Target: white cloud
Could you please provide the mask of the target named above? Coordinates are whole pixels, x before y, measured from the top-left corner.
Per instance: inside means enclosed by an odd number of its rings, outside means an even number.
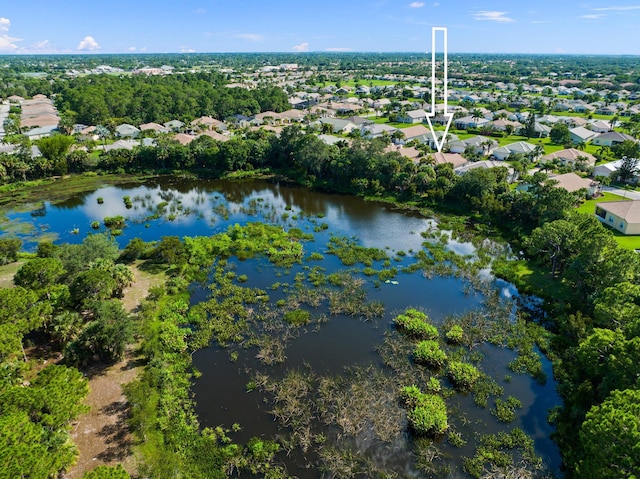
[[[411,8],[420,8],[425,6],[424,2],[415,1],[407,5]]]
[[[50,48],[49,40],[42,40],[42,41],[35,43],[32,47],[32,49],[38,50],[42,50]]]
[[[433,7],[437,7],[441,5],[440,4],[439,2],[435,2],[433,5]]]
[[[254,33],[242,33],[233,35],[235,38],[239,38],[255,42],[259,42],[263,40],[264,36],[260,34]]]
[[[493,21],[502,23],[515,22],[512,18],[504,16],[508,13],[507,12],[495,11],[481,11],[474,14],[474,19],[481,21]]]
[[[307,42],[303,42],[298,45],[293,46],[292,49],[297,52],[305,52],[309,50],[309,43]]]
[[[593,20],[598,19],[599,19],[606,16],[605,14],[584,14],[586,15],[581,15],[580,18]]]
[[[134,52],[138,49],[134,46],[132,46],[128,48],[128,51],[133,52]]]
[[[353,49],[348,47],[332,47],[328,48],[324,51],[331,52],[346,52],[353,51]]]
[[[8,36],[8,33],[11,23],[9,19],[4,17],[0,17],[0,33],[2,33],[0,36],[0,51],[7,51],[11,52],[16,51],[19,47],[15,44],[23,39]]]
[[[195,49],[187,47],[181,47],[181,53],[195,53],[196,51]]]
[[[86,36],[78,45],[76,49],[82,51],[92,51],[99,50],[100,46],[92,36]]]
[[[604,7],[594,8],[591,10],[598,11],[623,11],[640,10],[640,5],[633,5],[631,6],[618,6]]]

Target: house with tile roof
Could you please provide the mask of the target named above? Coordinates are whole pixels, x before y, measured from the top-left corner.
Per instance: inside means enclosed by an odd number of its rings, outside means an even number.
[[[595,215],[602,223],[611,227],[621,232],[626,235],[636,235],[640,234],[640,200],[629,200],[631,201],[609,202],[596,203]]]
[[[574,166],[582,161],[587,166],[594,166],[596,162],[596,158],[592,155],[583,151],[573,148],[568,148],[545,155],[540,158],[540,162],[544,163],[553,161],[554,159],[558,159],[563,166],[569,165]]]
[[[637,141],[634,137],[627,134],[615,131],[608,131],[610,132],[603,133],[595,137],[592,142],[594,145],[603,146],[612,146],[623,143],[625,141]]]

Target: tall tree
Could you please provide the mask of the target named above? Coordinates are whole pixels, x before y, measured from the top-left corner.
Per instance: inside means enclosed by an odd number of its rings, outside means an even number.
[[[577,475],[582,478],[589,479],[611,479],[640,477],[640,390],[629,390],[615,391],[600,405],[594,406],[587,414],[586,419],[580,428],[579,438],[583,451],[577,469]]]

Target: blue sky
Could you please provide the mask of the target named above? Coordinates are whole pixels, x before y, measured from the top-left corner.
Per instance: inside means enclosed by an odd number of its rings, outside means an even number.
[[[563,0],[504,1],[500,0],[233,0],[92,0],[86,1],[48,0],[6,1],[0,7],[0,54],[53,53],[199,52],[402,51],[425,52],[430,50],[432,26],[448,27],[449,52],[512,53],[631,54],[640,54],[640,0],[583,1]]]

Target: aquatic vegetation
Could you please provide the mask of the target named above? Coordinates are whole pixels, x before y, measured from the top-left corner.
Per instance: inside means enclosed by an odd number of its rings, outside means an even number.
[[[431,340],[423,340],[425,341],[420,341],[416,347],[415,354],[415,361],[433,368],[440,368],[447,362],[447,355],[440,347],[437,341]]]
[[[387,253],[380,249],[376,248],[369,248],[358,245],[354,240],[344,237],[332,236],[327,245],[327,252],[336,256],[341,260],[344,265],[348,266],[352,266],[358,263],[371,267],[374,261],[380,261],[389,259]]]
[[[444,400],[438,395],[422,393],[417,386],[412,385],[402,388],[401,395],[408,412],[407,413],[409,424],[416,433],[428,435],[439,435],[444,433],[449,428],[446,406]]]
[[[496,398],[495,403],[495,408],[491,412],[497,417],[499,421],[506,423],[512,422],[516,417],[516,409],[522,408],[522,404],[520,400],[512,396],[508,396],[506,400],[503,400],[499,398]]]
[[[305,310],[298,309],[286,312],[283,317],[284,321],[295,326],[303,325],[309,323],[311,318],[311,314]]]
[[[120,215],[116,215],[118,216],[108,217],[104,217],[103,222],[104,226],[108,228],[113,228],[122,229],[125,225],[125,218]]]
[[[467,391],[471,389],[475,383],[480,377],[480,371],[474,366],[467,363],[456,361],[451,361],[447,367],[447,374],[453,385],[460,390]]]
[[[417,339],[429,339],[434,340],[439,337],[439,333],[438,328],[431,324],[427,315],[422,312],[412,308],[409,308],[402,314],[395,317],[394,321],[397,326],[408,335]]]

